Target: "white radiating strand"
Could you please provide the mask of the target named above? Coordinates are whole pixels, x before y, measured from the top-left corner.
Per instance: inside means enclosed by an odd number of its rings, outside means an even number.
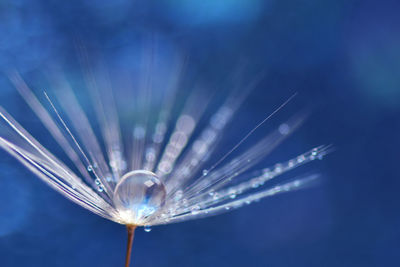
[[[292,100],[297,94],[296,92],[294,95],[293,95],[282,104],[269,115],[257,125],[244,137],[227,153],[212,166],[207,171],[207,172],[211,172],[213,170],[221,163],[231,154],[243,143],[259,128],[272,117],[278,112]],[[289,131],[292,131],[292,125],[288,125],[289,129]],[[282,133],[282,131],[280,134],[285,136],[289,133]],[[295,125],[297,124],[299,123],[295,123]]]
[[[315,174],[308,177],[304,178],[297,179],[293,181],[272,187],[256,193],[247,196],[239,199],[235,199],[227,203],[202,209],[194,209],[190,212],[183,214],[178,215],[174,214],[163,214],[159,215],[145,224],[151,226],[176,223],[196,219],[217,215],[224,212],[230,211],[260,200],[263,198],[303,188],[310,185],[317,180],[318,176],[319,175]]]
[[[24,159],[36,164],[58,176],[57,183],[66,183],[70,185],[70,190],[73,190],[82,195],[83,198],[87,198],[104,204],[103,207],[108,207],[108,204],[96,193],[89,187],[66,166],[61,162],[52,154],[48,151],[37,141],[5,111],[0,106],[0,118],[2,119],[0,122],[5,123],[1,128],[3,132],[0,132],[1,141],[4,148],[15,156],[17,154]],[[10,128],[7,135],[6,132],[7,126]]]
[[[113,179],[111,179],[112,175],[108,166],[105,160],[97,138],[94,133],[88,118],[78,102],[72,89],[61,74],[54,74],[50,75],[58,90],[55,91],[60,103],[62,106],[69,119],[84,147],[88,152],[92,162],[94,162],[93,168],[97,170],[102,183],[105,184],[110,184],[111,189],[113,189]]]
[[[19,93],[30,107],[53,137],[65,152],[69,158],[74,164],[86,181],[91,184],[93,181],[89,174],[87,170],[87,166],[83,164],[79,156],[58,127],[56,123],[52,118],[48,112],[38,100],[31,90],[22,79],[18,72],[12,72],[9,76],[16,88]]]
[[[193,141],[189,151],[183,157],[182,161],[179,163],[171,174],[169,179],[166,184],[167,190],[170,194],[174,194],[178,189],[179,186],[181,186],[191,178],[192,178],[194,173],[196,173],[215,147],[221,136],[221,134],[226,125],[230,121],[233,112],[231,107],[227,106],[222,106],[213,116],[208,126],[203,130],[198,138]]]
[[[171,171],[165,172],[159,170],[160,174],[169,174],[164,180],[167,190],[170,194],[174,194],[178,189],[178,185],[184,184],[188,180],[193,177],[193,175],[212,152],[220,138],[225,127],[229,122],[240,105],[246,97],[260,82],[264,75],[259,75],[249,84],[243,89],[237,80],[242,69],[238,68],[237,73],[231,77],[234,79],[233,83],[235,86],[228,95],[225,101],[215,114],[211,118],[208,126],[204,129],[196,140],[190,140],[191,133],[183,133],[186,143],[182,147],[174,148],[174,143],[169,143],[173,148],[175,156],[168,160],[161,160],[159,166],[166,165]],[[198,115],[194,118],[200,117],[207,107],[207,105],[203,103],[200,107],[206,108],[200,112],[200,109],[191,114]],[[196,95],[193,93],[191,98],[194,103],[189,103],[189,107],[197,106],[198,100]],[[190,149],[185,153],[183,153],[185,145],[191,143]],[[178,161],[177,166],[173,166],[174,162],[178,160],[178,156],[182,159]],[[198,119],[196,119],[196,126]],[[182,114],[184,117],[186,114]]]
[[[121,140],[121,135],[118,115],[112,88],[109,80],[108,73],[105,68],[101,68],[101,75],[96,76],[103,80],[99,83],[97,80],[92,68],[87,51],[84,47],[80,47],[81,59],[81,63],[84,73],[85,81],[90,93],[93,104],[96,114],[101,126],[101,131],[107,148],[107,152],[114,178],[118,180],[123,172],[126,171],[127,164],[124,156],[124,152]],[[99,88],[99,84],[102,86]]]
[[[0,134],[2,135],[4,139],[19,145],[19,146],[23,145],[29,149],[35,151],[39,158],[43,158],[50,162],[52,166],[57,166],[61,173],[68,176],[72,173],[64,164],[57,159],[49,152],[37,141],[20,125],[0,106],[0,113],[1,123],[5,123],[6,126],[10,128],[11,132],[6,137],[5,131],[6,127],[5,128],[3,124],[3,130]],[[27,150],[27,148],[24,149]]]
[[[121,223],[125,223],[113,203],[113,188],[104,180],[109,170],[107,159],[117,181],[126,170],[127,165],[123,153],[133,156],[129,160],[131,169],[143,169],[155,170],[167,188],[166,204],[148,218],[148,226],[183,221],[213,215],[236,208],[268,196],[301,188],[309,184],[316,179],[316,175],[282,184],[271,188],[260,188],[264,183],[303,164],[326,154],[328,150],[326,147],[319,147],[296,158],[276,165],[271,169],[260,170],[252,173],[247,172],[268,154],[302,123],[304,114],[282,124],[270,134],[238,156],[233,159],[233,152],[258,128],[285,105],[291,98],[254,128],[221,158],[204,171],[204,176],[197,177],[198,170],[205,163],[220,139],[224,129],[250,90],[242,90],[237,82],[233,88],[234,93],[230,94],[204,129],[195,129],[208,105],[198,99],[201,89],[190,94],[175,124],[170,123],[172,116],[168,116],[168,112],[172,110],[179,77],[172,77],[172,93],[165,91],[164,105],[158,103],[155,93],[156,85],[152,80],[153,74],[158,72],[154,65],[154,47],[150,46],[144,58],[145,64],[141,82],[135,93],[137,95],[135,108],[140,119],[132,124],[133,134],[132,151],[124,150],[122,135],[115,100],[107,73],[103,68],[92,69],[85,50],[82,55],[86,81],[101,128],[102,139],[97,139],[88,119],[68,83],[63,78],[62,87],[56,94],[68,118],[72,121],[70,129],[47,94],[45,95],[63,127],[59,128],[30,90],[20,85],[21,94],[40,116],[55,137],[63,137],[72,152],[76,153],[78,161],[90,168],[90,172],[85,172],[89,178],[94,177],[101,182],[102,190],[95,190],[87,185],[61,162],[45,149],[5,113],[1,116],[12,129],[16,137],[22,138],[24,142],[13,142],[13,138],[5,138],[0,134],[0,146],[11,154],[52,187],[80,205],[106,218]],[[102,155],[103,141],[108,155]],[[149,128],[155,119],[156,125],[155,130]],[[149,150],[154,153],[151,159],[147,157]],[[132,142],[132,135],[123,141]],[[194,133],[200,137],[191,139]],[[76,139],[72,132],[77,132]],[[155,135],[159,141],[155,142]]]
[[[189,198],[194,195],[202,193],[206,191],[216,190],[220,188],[225,184],[228,183],[236,177],[256,164],[271,152],[284,140],[300,126],[305,119],[305,115],[299,115],[287,121],[284,125],[287,127],[286,131],[282,132],[280,127],[265,137],[249,149],[223,166],[214,170],[212,173],[204,173],[202,177],[199,178],[183,192],[185,198]]]
[[[156,173],[163,181],[165,184],[169,176],[168,176],[174,168],[176,162],[181,155],[189,141],[195,128],[198,124],[198,122],[201,117],[206,109],[210,100],[210,97],[206,97],[200,94],[201,90],[197,92],[190,95],[181,114],[178,118],[175,127],[165,148],[156,170]],[[200,101],[203,105],[197,105]]]
[[[184,114],[179,117],[174,130],[166,147],[157,167],[156,174],[161,177],[167,175],[173,170],[175,162],[185,147],[195,127],[196,123],[195,119],[191,116],[187,114]]]
[[[11,143],[0,137],[0,146],[18,160],[31,171],[50,186],[57,191],[69,199],[81,206],[104,218],[115,221],[117,217],[117,214],[114,208],[105,202],[100,196],[93,192],[92,195],[80,193],[77,189],[63,182],[50,170],[33,159],[16,146],[12,145]],[[88,191],[90,191],[90,188],[84,188]],[[83,186],[80,183],[79,186]],[[92,198],[88,198],[89,195]]]
[[[167,189],[170,194],[175,194],[179,189],[181,187],[190,181],[193,176],[203,165],[216,148],[223,135],[223,132],[248,94],[256,87],[264,76],[265,75],[258,75],[244,90],[239,86],[229,94],[225,102],[210,119],[208,126],[206,126],[197,139],[192,142],[191,149],[184,156],[180,164],[176,167],[171,175],[172,179],[168,180]]]
[[[152,39],[150,45],[146,46],[146,50],[143,54],[143,69],[144,73],[139,80],[139,82],[136,99],[134,99],[136,108],[136,114],[140,114],[138,120],[133,126],[131,155],[132,153],[131,165],[131,169],[141,169],[146,165],[145,156],[151,134],[151,130],[149,128],[150,120],[150,116],[158,112],[154,110],[149,110],[152,106],[153,86],[153,81],[152,77],[155,69],[155,63],[156,43],[154,39]]]
[[[112,198],[113,193],[108,183],[103,184],[101,181],[102,180],[97,173],[94,162],[90,161],[88,157],[85,153],[75,137],[72,133],[69,128],[65,122],[62,118],[55,106],[45,91],[44,93],[46,98],[49,102],[56,115],[64,128],[67,132],[71,138],[84,159],[86,164],[87,164],[88,168],[93,174],[95,177],[98,184],[97,185],[100,193],[103,194],[107,195],[108,198]]]
[[[171,114],[176,97],[180,82],[182,78],[185,65],[185,61],[181,60],[178,60],[177,67],[176,65],[170,76],[171,80],[168,87],[166,91],[165,99],[162,104],[156,125],[153,133],[151,137],[151,144],[146,148],[145,157],[144,169],[154,172],[156,164],[159,160],[160,155],[161,147],[165,139],[165,136],[168,129],[168,124],[170,120]]]
[[[187,212],[195,208],[203,209],[227,200],[234,199],[239,196],[246,193],[251,190],[254,190],[264,185],[268,181],[273,179],[300,166],[315,160],[323,158],[326,154],[330,152],[330,146],[320,146],[298,156],[285,162],[276,164],[271,168],[267,168],[253,173],[253,177],[244,182],[227,188],[223,188],[219,190],[209,190],[203,193],[196,195],[190,199],[182,199],[175,203],[171,203],[170,206],[176,206],[175,214]],[[184,203],[184,205],[179,208],[179,203]],[[169,209],[168,204],[165,209]]]
[[[215,192],[222,198],[226,198],[227,197],[232,198],[239,194],[243,194],[249,190],[257,188],[263,185],[268,181],[294,169],[300,166],[315,160],[321,160],[326,154],[330,152],[330,146],[320,146],[298,156],[297,157],[285,162],[275,164],[273,167],[264,169],[261,172],[261,174],[249,180],[233,186],[227,188],[223,188]],[[206,202],[208,197],[212,195],[214,201],[216,199],[215,194],[211,193],[211,191],[207,191],[205,195],[199,195],[192,199],[191,202],[199,202],[206,195]]]

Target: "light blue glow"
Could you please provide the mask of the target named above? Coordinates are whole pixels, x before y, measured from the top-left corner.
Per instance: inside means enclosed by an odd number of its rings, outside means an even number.
[[[400,107],[400,81],[398,71],[400,68],[400,39],[394,33],[370,32],[368,36],[361,38],[351,51],[351,61],[355,78],[358,83],[358,87],[361,94],[367,97],[373,104],[387,107]]]
[[[191,24],[198,24],[227,23],[242,22],[256,19],[260,13],[260,11],[264,1],[256,0],[249,1],[247,0],[226,0],[222,1],[206,0],[201,1],[191,0],[166,0],[167,6],[174,20],[180,23]]]

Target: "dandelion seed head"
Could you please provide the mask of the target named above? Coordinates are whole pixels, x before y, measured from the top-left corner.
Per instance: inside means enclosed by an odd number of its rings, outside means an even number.
[[[286,161],[254,170],[263,160],[301,125],[305,118],[304,114],[292,116],[258,140],[251,140],[253,132],[267,124],[270,118],[290,102],[294,95],[281,104],[268,109],[267,116],[244,136],[236,136],[237,144],[231,147],[221,147],[222,141],[230,131],[226,128],[234,125],[233,121],[248,92],[239,86],[227,94],[218,106],[213,106],[211,97],[195,88],[181,100],[178,94],[183,62],[178,62],[173,66],[157,71],[148,59],[144,83],[130,90],[112,91],[112,82],[107,80],[108,75],[99,70],[85,72],[90,103],[79,101],[78,96],[62,73],[53,77],[59,90],[45,94],[46,104],[42,103],[18,73],[11,73],[10,78],[23,98],[41,121],[50,135],[64,151],[67,158],[58,158],[52,153],[53,147],[45,148],[4,109],[0,107],[0,147],[16,158],[46,183],[69,199],[100,216],[121,224],[141,226],[153,226],[181,222],[230,211],[267,197],[305,187],[316,176],[294,177],[295,183],[288,181],[274,187],[270,182],[298,167],[322,157],[329,152],[329,146],[320,146]],[[86,114],[84,104],[94,107],[94,114]],[[171,77],[170,81],[164,83],[157,77]],[[258,79],[246,88],[254,87]],[[125,114],[140,114],[131,117]],[[166,90],[159,90],[157,84]],[[100,128],[98,134],[96,122]]]
[[[52,138],[64,153],[58,153],[57,147],[44,147],[5,110],[0,105],[0,147],[14,157],[47,184],[70,200],[90,211],[107,219],[127,226],[128,232],[127,267],[129,262],[134,230],[139,226],[143,226],[145,232],[150,232],[153,226],[182,222],[207,217],[234,210],[265,198],[303,188],[319,176],[315,174],[310,174],[279,182],[279,177],[302,165],[323,157],[329,152],[329,146],[320,146],[286,161],[267,166],[260,166],[263,160],[299,127],[305,119],[306,113],[296,114],[277,126],[270,128],[268,132],[257,140],[253,132],[265,129],[270,120],[294,98],[295,94],[273,107],[266,107],[265,116],[257,125],[248,125],[246,136],[241,136],[232,128],[239,126],[234,120],[239,114],[240,107],[250,92],[261,80],[261,75],[246,85],[236,78],[227,86],[232,90],[212,93],[201,84],[184,83],[180,80],[191,80],[184,70],[186,63],[179,55],[172,62],[162,63],[156,58],[161,54],[169,54],[147,45],[141,61],[144,65],[121,74],[117,67],[113,73],[107,71],[107,64],[92,66],[87,51],[81,51],[84,80],[88,95],[74,87],[61,70],[48,74],[50,84],[55,90],[44,92],[44,98],[35,93],[16,71],[10,72],[9,77],[19,93],[44,126],[43,136]],[[229,140],[228,133],[236,140],[231,146],[221,146]]]

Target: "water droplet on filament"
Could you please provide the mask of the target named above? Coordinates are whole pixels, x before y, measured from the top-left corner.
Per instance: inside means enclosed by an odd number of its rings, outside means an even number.
[[[114,196],[113,201],[119,213],[121,221],[126,224],[143,225],[149,217],[157,212],[165,203],[166,191],[164,184],[161,182],[155,174],[149,171],[141,170],[137,170],[125,174],[118,183],[114,191]]]

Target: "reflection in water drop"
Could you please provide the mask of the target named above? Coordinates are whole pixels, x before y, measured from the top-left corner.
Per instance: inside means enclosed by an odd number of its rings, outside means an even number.
[[[143,225],[150,216],[154,214],[164,205],[166,194],[165,186],[158,178],[155,174],[149,171],[141,170],[136,170],[128,173],[124,175],[115,188],[113,201],[119,212],[122,222],[126,224]]]

